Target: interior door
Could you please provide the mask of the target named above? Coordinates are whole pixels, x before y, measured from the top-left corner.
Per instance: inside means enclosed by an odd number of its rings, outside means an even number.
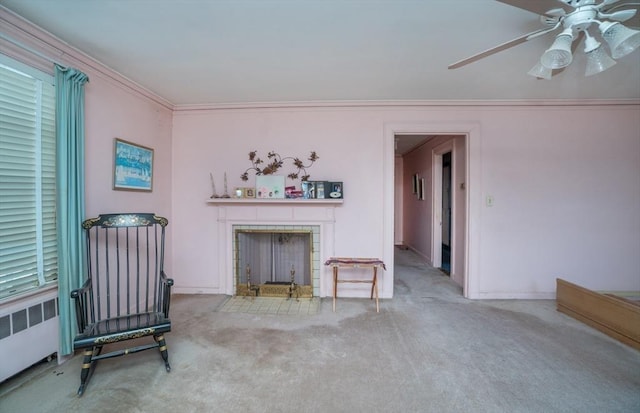
[[[451,268],[451,226],[452,184],[452,169],[451,152],[448,152],[442,155],[442,191],[441,214],[442,219],[441,224],[441,241],[442,245],[441,252],[441,269],[449,275]]]

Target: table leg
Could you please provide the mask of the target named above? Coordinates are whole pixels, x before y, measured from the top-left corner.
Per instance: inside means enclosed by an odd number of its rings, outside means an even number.
[[[333,270],[333,312],[335,312],[336,306],[337,291],[338,277],[338,267],[334,265]]]
[[[377,267],[373,267],[374,273],[373,277],[372,294],[373,297],[373,290],[375,290],[376,306],[376,310],[379,314],[379,299],[378,294],[377,275]]]

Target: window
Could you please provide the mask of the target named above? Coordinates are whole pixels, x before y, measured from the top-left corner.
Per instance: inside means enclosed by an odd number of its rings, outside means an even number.
[[[56,157],[55,126],[55,90],[51,76],[0,55],[0,299],[34,290],[46,284],[55,283],[57,278],[56,197],[55,161]]]

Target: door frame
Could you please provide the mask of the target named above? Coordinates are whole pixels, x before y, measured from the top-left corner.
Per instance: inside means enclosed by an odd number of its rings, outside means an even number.
[[[461,121],[441,122],[434,121],[410,122],[399,122],[384,123],[383,162],[383,235],[382,239],[384,260],[388,263],[389,282],[393,284],[394,243],[394,196],[395,134],[428,134],[465,135],[465,198],[466,202],[465,236],[464,261],[465,265],[463,277],[463,296],[471,299],[480,298],[480,281],[479,277],[480,255],[482,188],[481,128],[478,122]]]

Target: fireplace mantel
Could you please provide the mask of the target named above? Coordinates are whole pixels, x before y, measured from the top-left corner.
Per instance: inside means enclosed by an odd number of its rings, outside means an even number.
[[[292,206],[306,206],[311,205],[315,206],[322,205],[338,205],[343,203],[343,199],[304,199],[300,198],[296,199],[291,199],[283,198],[285,199],[261,198],[216,198],[212,199],[207,199],[205,203],[215,205],[227,205],[231,204],[242,205],[265,205],[284,204]]]
[[[221,289],[226,294],[232,295],[236,294],[235,285],[235,256],[233,247],[234,235],[234,226],[261,227],[272,227],[279,230],[289,227],[296,228],[303,226],[317,226],[319,235],[318,242],[313,246],[314,275],[314,296],[327,296],[331,289],[326,278],[320,275],[324,270],[321,265],[322,259],[335,255],[335,239],[336,211],[343,203],[343,199],[269,199],[247,198],[217,198],[205,201],[213,208],[216,221],[217,231],[216,243],[218,262],[218,273],[224,274],[221,284]]]

